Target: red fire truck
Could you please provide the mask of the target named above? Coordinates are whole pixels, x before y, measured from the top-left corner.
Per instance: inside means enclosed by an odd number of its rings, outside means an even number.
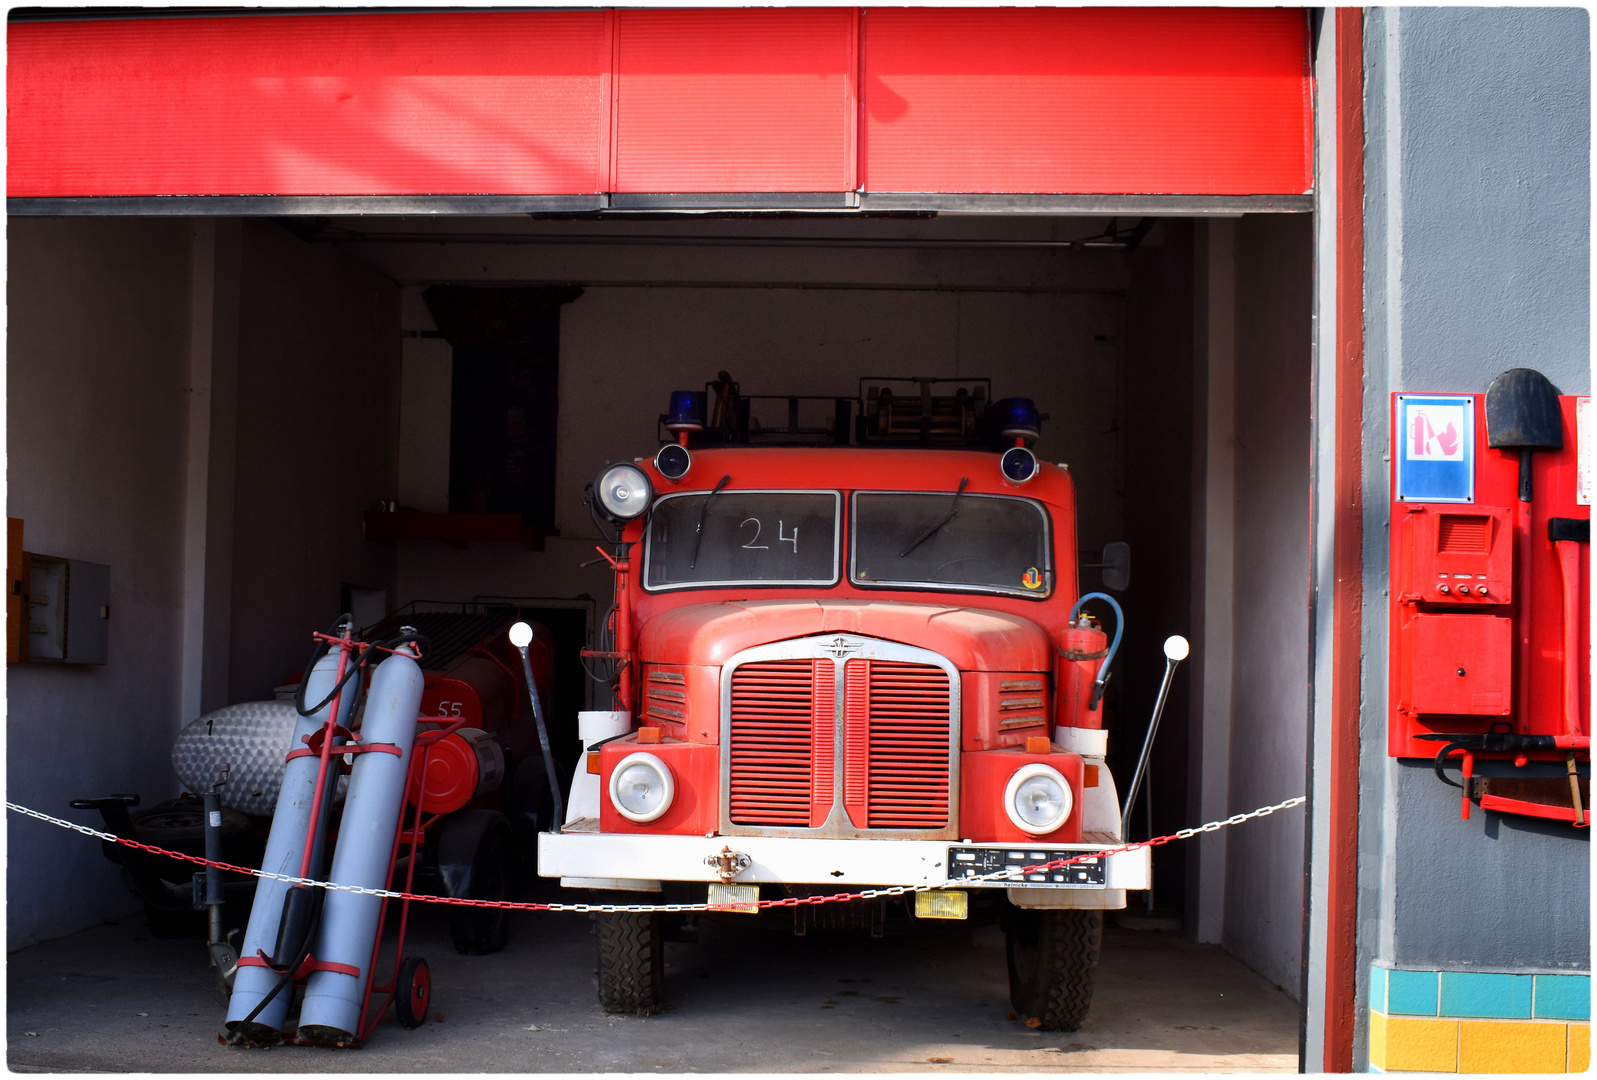
[[[635,905],[661,893],[668,899],[750,906],[758,897],[817,896],[891,885],[930,887],[906,901],[919,917],[965,917],[970,877],[1097,850],[1121,839],[1121,811],[1105,758],[1102,694],[1114,648],[1078,595],[1075,488],[1068,466],[1039,462],[1030,450],[1041,422],[1029,399],[990,400],[984,380],[947,390],[928,379],[895,397],[890,379],[863,388],[859,400],[838,399],[829,422],[804,429],[795,418],[814,401],[787,398],[787,426],[761,425],[724,375],[720,391],[678,392],[661,424],[675,437],[653,458],[607,466],[589,491],[592,508],[618,530],[609,558],[617,578],[610,639],[590,656],[614,664],[615,734],[589,742],[563,830],[540,836],[540,873]],[[1146,849],[975,887],[1000,892],[1014,1008],[1048,1030],[1075,1030],[1089,1009],[1105,910],[1125,907],[1126,892],[1149,887]],[[663,998],[660,913],[598,913],[600,1000],[609,1012],[653,1011]],[[883,905],[856,902],[795,907],[796,932],[854,917],[879,933]],[[841,446],[753,445],[781,436],[828,440]]]

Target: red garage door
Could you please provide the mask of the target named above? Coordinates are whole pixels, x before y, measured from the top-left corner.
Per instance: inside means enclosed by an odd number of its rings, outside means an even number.
[[[13,199],[120,196],[531,196],[671,193],[928,192],[1213,195],[1299,195],[1310,187],[1311,123],[1306,14],[1292,9],[893,9],[889,8],[335,14],[13,21],[8,30],[8,193]]]

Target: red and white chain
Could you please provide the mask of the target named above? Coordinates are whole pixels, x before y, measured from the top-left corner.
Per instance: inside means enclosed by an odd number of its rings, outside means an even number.
[[[748,906],[704,903],[640,904],[535,903],[447,897],[357,886],[274,873],[166,850],[39,812],[9,801],[5,807],[12,812],[89,836],[153,854],[269,880],[390,899],[466,907],[499,908],[510,910],[571,912],[700,912],[744,909]],[[1162,845],[1260,818],[1304,804],[1307,797],[1300,796],[1269,806],[1163,836],[1076,854],[1070,857],[1030,866],[1012,867],[936,885],[902,885],[808,897],[793,897],[756,901],[760,909],[873,899],[984,883],[1013,881],[1024,886],[1024,875],[1062,868],[1077,863]]]

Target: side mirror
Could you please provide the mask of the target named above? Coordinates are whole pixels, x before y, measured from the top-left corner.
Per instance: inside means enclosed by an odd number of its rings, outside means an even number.
[[[1104,587],[1110,590],[1122,592],[1128,588],[1130,571],[1130,549],[1128,543],[1118,541],[1107,544],[1103,549],[1101,557],[1102,580]]]

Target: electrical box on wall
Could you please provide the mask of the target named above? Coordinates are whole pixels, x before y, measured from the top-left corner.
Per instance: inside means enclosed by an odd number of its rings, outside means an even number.
[[[8,575],[12,597],[8,597],[8,614],[14,597],[18,618],[8,626],[8,660],[51,663],[103,664],[108,661],[110,568],[106,565],[23,551],[18,559],[8,559]]]
[[[1588,533],[1591,441],[1579,428],[1590,399],[1561,396],[1549,387],[1543,435],[1488,435],[1494,403],[1481,394],[1393,394],[1392,454],[1389,754],[1393,756],[1434,758],[1441,744],[1423,736],[1447,734],[1588,735],[1590,731],[1590,548]]]

